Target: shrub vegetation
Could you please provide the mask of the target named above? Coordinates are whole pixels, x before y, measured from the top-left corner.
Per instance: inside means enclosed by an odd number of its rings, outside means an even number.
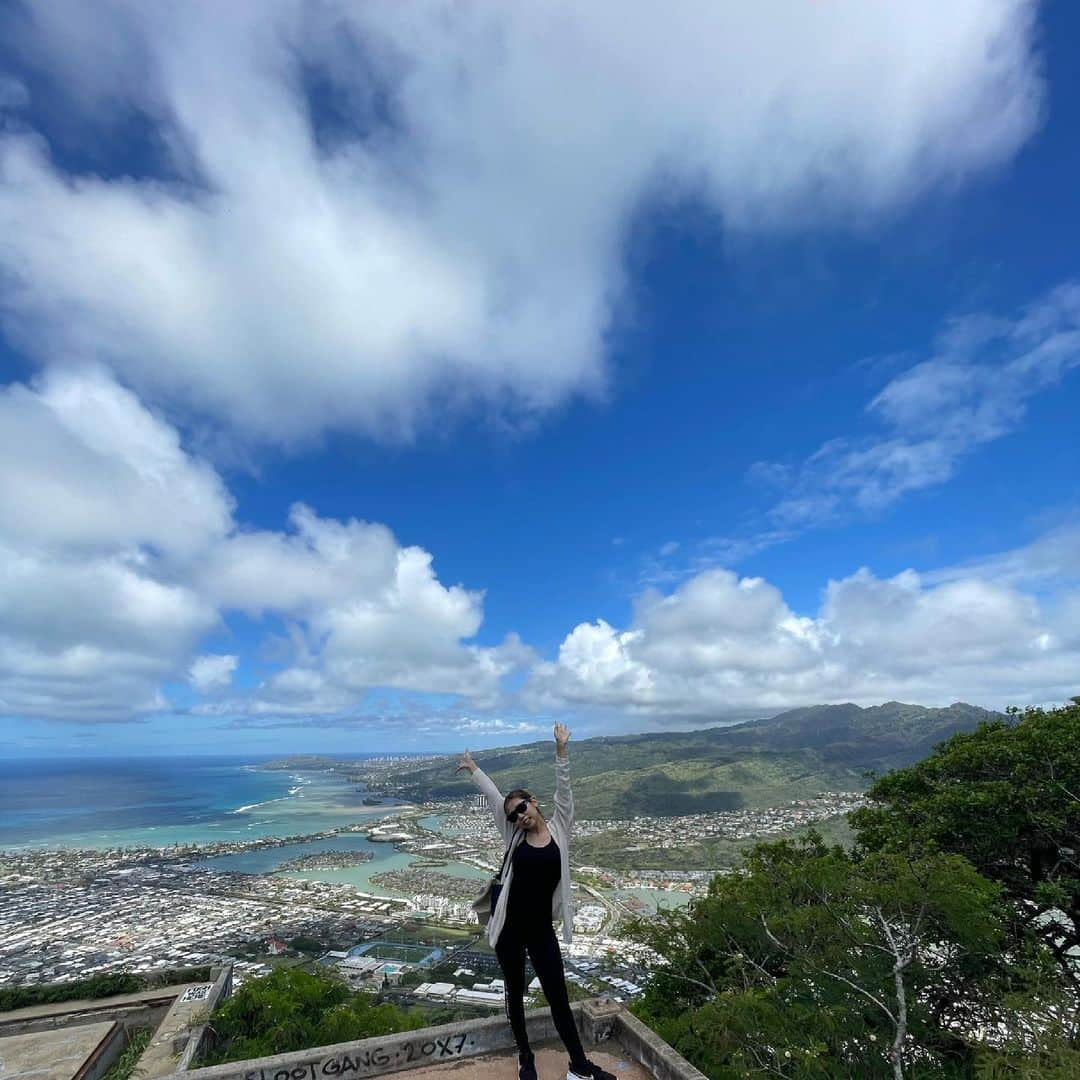
[[[370,994],[353,991],[342,982],[328,975],[290,968],[277,970],[267,976],[250,980],[217,1008],[211,1020],[217,1046],[205,1058],[203,1064],[215,1064],[248,1059],[419,1028],[425,1025],[425,1018],[388,1003],[381,1004]]]
[[[1034,709],[950,738],[917,764],[888,773],[870,789],[871,806],[849,816],[856,836],[853,850],[828,845],[817,834],[749,847],[743,869],[714,879],[706,897],[689,907],[635,922],[633,936],[652,951],[652,979],[634,1011],[713,1079],[766,1076],[808,1080],[887,1077],[1060,1078],[1080,1076],[1080,974],[1074,953],[1080,934],[1080,700],[1050,711]]]

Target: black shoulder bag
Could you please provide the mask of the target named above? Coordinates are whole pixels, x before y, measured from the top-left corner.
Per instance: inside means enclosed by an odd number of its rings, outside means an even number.
[[[516,829],[508,845],[498,874],[489,881],[482,892],[472,904],[472,910],[476,912],[480,926],[486,926],[490,920],[496,908],[503,886],[503,877],[510,854],[515,849]]]

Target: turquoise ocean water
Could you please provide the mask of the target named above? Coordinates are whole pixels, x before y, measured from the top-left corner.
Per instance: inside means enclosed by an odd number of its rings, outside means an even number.
[[[306,835],[353,823],[374,822],[393,810],[362,806],[363,792],[329,772],[265,770],[258,759],[233,757],[203,758],[18,761],[0,759],[0,850],[67,847],[92,848],[139,847]],[[244,873],[269,873],[291,858],[322,850],[367,850],[374,859],[354,867],[289,872],[291,876],[348,884],[365,892],[399,896],[402,892],[370,883],[372,874],[410,867],[417,858],[359,834],[345,834],[325,839],[216,856],[202,863],[211,869]],[[631,889],[651,908],[659,901],[667,905],[686,903],[684,895]],[[484,881],[489,872],[452,860],[440,872]],[[421,819],[429,827],[441,825],[440,817]]]
[[[394,811],[388,807],[363,807],[364,792],[329,772],[265,770],[256,759],[206,758],[15,761],[0,760],[0,851],[33,848],[106,848],[181,844],[306,835],[353,823],[372,823]],[[370,884],[371,874],[409,867],[416,859],[386,843],[373,843],[361,834],[344,834],[333,837],[211,857],[202,864],[214,870],[267,874],[294,857],[322,850],[367,850],[374,859],[354,867],[290,872],[290,876],[348,884],[366,892],[401,895],[395,890]],[[463,863],[451,862],[443,869],[446,873],[483,880],[487,873]]]
[[[329,772],[267,771],[250,758],[205,758],[0,761],[0,849],[52,846],[101,848],[134,845],[163,845],[313,833],[354,821],[366,821],[387,812],[362,806],[363,793]]]

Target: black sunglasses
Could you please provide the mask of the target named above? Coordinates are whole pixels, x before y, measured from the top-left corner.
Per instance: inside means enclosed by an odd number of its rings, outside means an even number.
[[[520,815],[524,813],[528,808],[528,799],[523,799],[515,808],[506,815],[509,822],[515,823]]]

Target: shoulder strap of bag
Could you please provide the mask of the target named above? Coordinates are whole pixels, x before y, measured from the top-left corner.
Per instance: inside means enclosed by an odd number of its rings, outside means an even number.
[[[508,858],[515,847],[515,842],[519,830],[515,829],[513,834],[504,854],[504,857],[498,874],[494,880],[501,884],[504,872],[505,872]]]

